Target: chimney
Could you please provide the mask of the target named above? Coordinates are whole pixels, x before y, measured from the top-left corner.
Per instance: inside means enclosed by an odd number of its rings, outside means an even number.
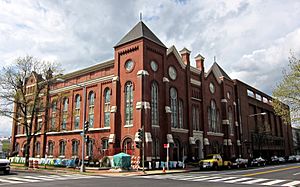
[[[204,73],[204,62],[205,58],[201,55],[199,54],[195,57],[196,65],[197,70],[198,69],[202,72],[203,71]]]
[[[190,51],[186,48],[184,47],[180,52],[180,53],[182,57],[183,62],[187,65],[190,65],[190,59],[189,59],[191,51]]]

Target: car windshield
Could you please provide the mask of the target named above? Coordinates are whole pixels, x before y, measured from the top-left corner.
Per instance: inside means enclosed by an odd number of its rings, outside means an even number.
[[[209,155],[204,158],[206,159],[213,159],[214,158],[213,155]]]

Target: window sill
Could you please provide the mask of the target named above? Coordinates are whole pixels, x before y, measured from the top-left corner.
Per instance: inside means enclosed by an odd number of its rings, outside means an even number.
[[[62,159],[66,157],[64,156],[59,156],[59,158],[63,158]]]
[[[188,133],[190,131],[188,129],[178,128],[173,128],[172,126],[171,131],[172,132],[184,133]]]
[[[216,136],[224,137],[223,136],[225,135],[223,133],[211,132],[207,132],[207,135]]]
[[[125,128],[129,128],[133,127],[133,125],[124,125]]]
[[[97,131],[106,130],[110,130],[110,127],[103,127],[101,128],[90,128],[89,131]]]
[[[152,125],[152,128],[160,128],[160,126],[158,125]]]

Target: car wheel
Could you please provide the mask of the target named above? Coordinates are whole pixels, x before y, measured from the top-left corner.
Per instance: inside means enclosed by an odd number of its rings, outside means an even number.
[[[215,164],[214,166],[214,170],[219,170],[218,164]]]
[[[6,175],[10,174],[10,170],[5,170],[7,171],[4,171],[5,176]]]

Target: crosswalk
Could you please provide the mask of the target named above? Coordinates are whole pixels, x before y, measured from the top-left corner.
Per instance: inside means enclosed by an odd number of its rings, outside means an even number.
[[[44,182],[48,181],[67,180],[73,180],[87,178],[108,178],[105,176],[99,176],[87,175],[73,174],[59,175],[55,175],[51,174],[53,175],[38,175],[30,176],[32,175],[13,176],[9,176],[3,179],[4,178],[0,178],[0,186],[5,185],[14,184],[31,183]]]
[[[277,186],[296,187],[300,187],[300,180],[292,180],[274,179],[258,178],[254,178],[238,176],[230,176],[222,175],[224,176],[212,175],[204,175],[200,176],[194,175],[178,175],[175,174],[171,175],[156,175],[138,176],[134,176],[135,178],[154,179],[161,179],[159,180],[166,179],[182,181],[201,182],[206,182],[215,183],[220,182],[218,183],[235,184],[253,185],[270,186]]]

